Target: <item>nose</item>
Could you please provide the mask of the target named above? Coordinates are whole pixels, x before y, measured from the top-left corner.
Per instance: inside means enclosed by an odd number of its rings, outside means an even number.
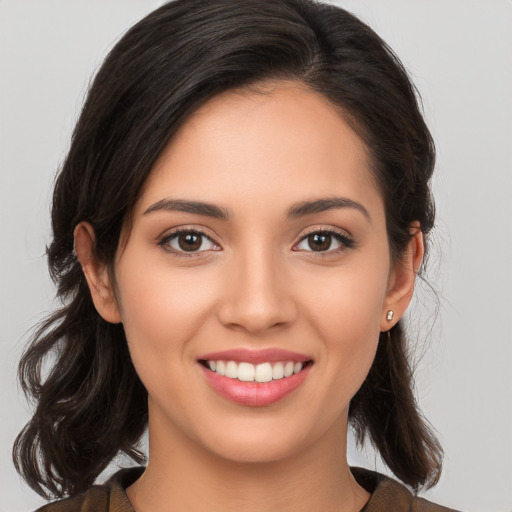
[[[294,322],[297,316],[297,306],[293,296],[292,285],[282,264],[278,262],[276,256],[263,250],[254,251],[254,244],[252,250],[236,259],[230,266],[229,275],[218,312],[219,321],[227,327],[242,330],[255,335],[264,333],[271,329],[287,326]]]

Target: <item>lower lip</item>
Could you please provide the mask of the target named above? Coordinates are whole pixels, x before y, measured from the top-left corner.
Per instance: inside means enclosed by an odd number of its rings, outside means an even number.
[[[238,404],[256,407],[268,406],[279,401],[291,393],[303,383],[309,372],[311,366],[309,365],[304,368],[298,373],[291,376],[264,383],[252,382],[244,382],[234,379],[222,376],[200,365],[200,367],[209,383],[214,390],[226,399]]]

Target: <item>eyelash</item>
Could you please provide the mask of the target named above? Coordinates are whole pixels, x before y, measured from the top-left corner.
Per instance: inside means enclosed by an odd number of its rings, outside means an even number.
[[[201,256],[204,251],[182,251],[172,248],[168,245],[172,240],[177,238],[182,234],[196,235],[200,237],[205,238],[213,244],[217,245],[212,239],[212,238],[202,231],[197,229],[187,228],[179,228],[161,238],[157,243],[157,245],[167,252],[172,254],[178,257],[196,257]]]
[[[322,251],[302,251],[313,253],[317,257],[327,257],[333,255],[339,254],[349,249],[355,248],[356,244],[354,240],[345,234],[333,229],[323,229],[315,228],[303,235],[300,239],[293,247],[296,247],[312,235],[326,235],[330,236],[335,240],[340,243],[340,247],[336,249],[329,249]]]
[[[347,235],[332,229],[319,229],[317,228],[303,235],[298,242],[294,245],[292,250],[299,252],[309,252],[315,254],[316,257],[326,257],[330,255],[342,253],[348,249],[356,247],[355,241]],[[160,239],[156,244],[167,252],[171,253],[178,257],[197,257],[202,255],[205,251],[183,251],[172,248],[168,245],[172,240],[177,238],[182,234],[196,235],[206,239],[217,246],[213,239],[201,230],[189,228],[178,228]],[[329,249],[322,251],[302,251],[299,249],[293,249],[312,235],[328,235],[341,244],[340,248],[334,249]]]

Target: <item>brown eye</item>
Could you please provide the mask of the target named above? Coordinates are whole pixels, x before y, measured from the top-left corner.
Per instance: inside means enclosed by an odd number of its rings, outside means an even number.
[[[220,247],[213,242],[207,235],[198,231],[190,230],[185,230],[173,233],[163,238],[158,244],[165,249],[175,253],[200,253],[212,250],[220,250]]]
[[[352,248],[356,245],[353,240],[344,234],[333,231],[320,231],[312,232],[302,238],[299,243],[292,249],[307,252],[323,252],[336,253],[347,249]]]
[[[315,233],[308,235],[307,240],[309,247],[314,251],[325,251],[331,248],[332,238],[331,234],[327,233]]]
[[[202,244],[202,235],[194,233],[185,233],[179,235],[177,239],[179,248],[184,251],[190,252],[191,251],[195,251],[199,250]]]

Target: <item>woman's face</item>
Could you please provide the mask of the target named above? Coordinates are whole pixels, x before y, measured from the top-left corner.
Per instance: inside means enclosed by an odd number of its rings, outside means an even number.
[[[395,271],[390,261],[383,201],[371,175],[365,146],[334,107],[321,96],[293,83],[281,83],[274,90],[227,92],[208,102],[187,120],[156,163],[136,206],[131,229],[117,254],[115,269],[117,302],[134,365],[149,394],[150,434],[161,439],[180,439],[228,459],[240,461],[279,460],[346,433],[348,404],[366,377],[374,357],[380,331],[390,327],[385,314],[391,308]]]

